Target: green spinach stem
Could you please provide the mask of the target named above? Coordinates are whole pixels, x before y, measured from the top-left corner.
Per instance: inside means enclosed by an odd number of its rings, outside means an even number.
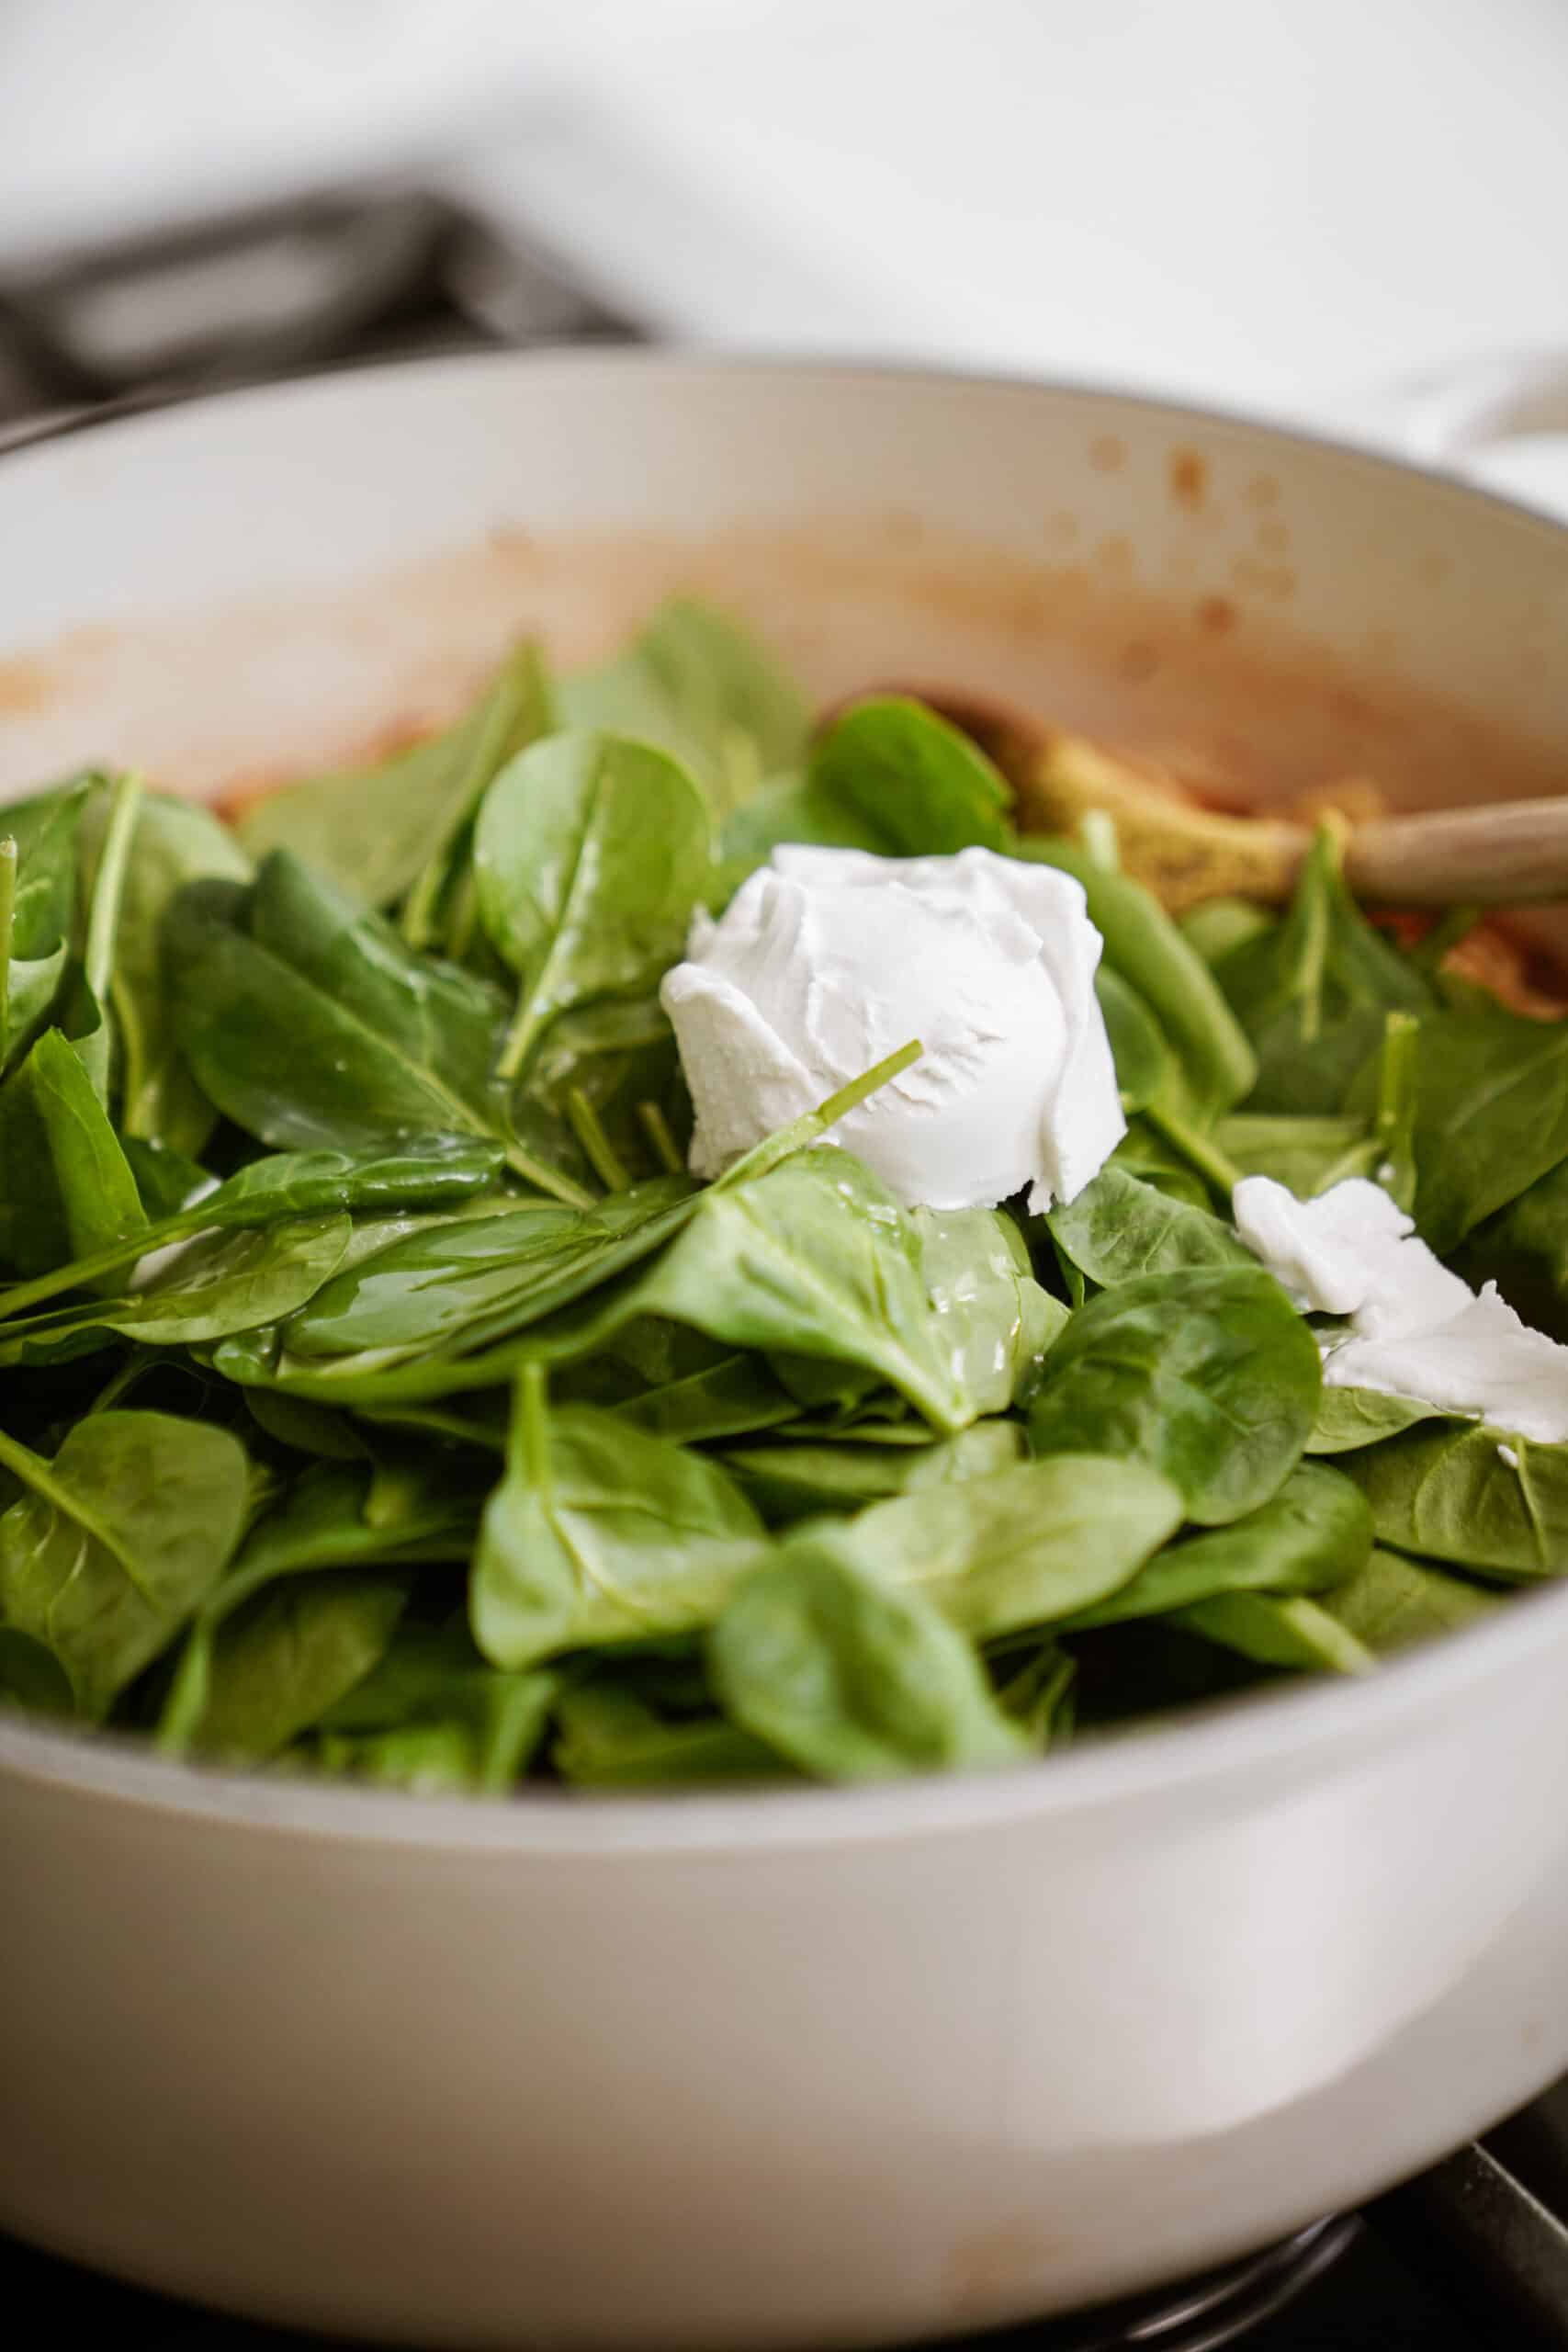
[[[922,1057],[924,1047],[920,1040],[912,1040],[828,1098],[816,1109],[756,1145],[716,1181],[710,1190],[727,1189],[738,1183],[752,1180],[819,1138],[833,1125]]]
[[[567,1091],[566,1105],[568,1118],[588,1159],[610,1193],[628,1190],[633,1179],[612,1146],[595,1109],[581,1088],[575,1085]]]
[[[508,1471],[532,1490],[547,1498],[551,1489],[547,1378],[543,1363],[525,1363],[518,1377],[508,1451]]]
[[[570,1206],[585,1209],[595,1205],[594,1197],[582,1187],[544,1161],[536,1159],[514,1139],[508,1138],[503,1143],[504,1156],[508,1166],[528,1184]]]
[[[637,1104],[637,1116],[665,1172],[679,1174],[683,1171],[683,1162],[661,1107],[656,1102],[645,1101]]]
[[[1222,1196],[1227,1206],[1235,1184],[1241,1181],[1245,1171],[1224,1155],[1212,1141],[1174,1114],[1151,1102],[1143,1114],[1156,1129]]]

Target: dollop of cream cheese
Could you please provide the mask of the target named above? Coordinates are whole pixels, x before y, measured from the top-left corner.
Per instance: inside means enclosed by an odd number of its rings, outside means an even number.
[[[806,1112],[916,1036],[925,1047],[921,1059],[843,1117],[830,1137],[863,1159],[904,1204],[942,1210],[995,1205],[1027,1185],[1032,1210],[1071,1200],[1102,1166],[1125,1131],[1111,1048],[1093,985],[1103,943],[1089,918],[1081,885],[1059,871],[971,847],[953,856],[895,860],[856,851],[786,846],[746,882],[718,921],[698,912],[683,961],[666,976],[661,990],[696,1112],[690,1166],[700,1178],[716,1177],[763,1136]]]
[[[1415,1235],[1413,1221],[1377,1183],[1355,1178],[1303,1203],[1270,1178],[1252,1177],[1235,1186],[1232,1206],[1240,1238],[1275,1274],[1301,1309],[1346,1318],[1348,1329],[1322,1335],[1325,1384],[1365,1387],[1424,1402],[1441,1412],[1475,1417],[1542,1443],[1568,1440],[1568,1348],[1527,1326],[1490,1283],[1477,1295]]]

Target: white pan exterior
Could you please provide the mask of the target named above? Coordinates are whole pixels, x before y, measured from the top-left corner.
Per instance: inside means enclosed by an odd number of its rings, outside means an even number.
[[[1315,1689],[985,1781],[752,1797],[463,1804],[202,1773],[0,1719],[0,2222],[73,2255],[255,2314],[423,2345],[734,2352],[930,2335],[1060,2308],[1201,2267],[1382,2186],[1519,2102],[1568,2062],[1568,1592],[1350,1688]],[[745,601],[828,693],[887,676],[991,686],[1149,742],[1266,751],[1281,784],[1374,756],[1404,794],[1549,784],[1568,752],[1568,533],[1465,491],[1281,434],[1086,392],[614,356],[444,363],[240,398],[65,441],[0,463],[0,783],[13,791],[75,758],[132,757],[183,787],[344,751],[383,718],[436,709],[525,621],[581,651],[682,578]]]

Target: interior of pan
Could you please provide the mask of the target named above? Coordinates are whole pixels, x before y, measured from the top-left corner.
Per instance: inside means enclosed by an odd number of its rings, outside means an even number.
[[[1042,716],[1243,786],[1261,802],[1351,775],[1372,777],[1399,806],[1558,789],[1568,768],[1568,683],[1552,656],[1568,623],[1568,532],[1495,499],[1385,462],[1245,423],[1107,393],[917,374],[769,367],[646,355],[568,353],[425,363],[235,396],[82,435],[0,460],[0,795],[94,760],[135,764],[165,786],[205,795],[334,763],[457,707],[510,642],[537,633],[563,663],[596,656],[673,589],[710,595],[750,616],[824,700],[886,680],[1006,698]],[[1302,1698],[1382,1704],[1375,1690]],[[1418,1659],[1379,1687],[1430,1669]]]
[[[916,374],[780,368],[650,355],[560,353],[425,363],[229,397],[15,454],[0,474],[0,789],[14,792],[88,756],[133,762],[176,789],[211,792],[240,775],[295,773],[452,710],[519,633],[542,633],[563,662],[594,656],[671,588],[697,590],[743,609],[826,699],[890,675],[1013,698],[1048,718],[1242,780],[1263,798],[1348,774],[1371,775],[1402,804],[1557,787],[1568,751],[1568,686],[1555,655],[1568,617],[1568,533],[1497,500],[1383,462],[1236,421],[1098,392]]]

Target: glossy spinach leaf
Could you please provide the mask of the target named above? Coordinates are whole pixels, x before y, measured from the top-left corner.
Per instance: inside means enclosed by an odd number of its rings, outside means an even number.
[[[915,1589],[971,1636],[985,1641],[1072,1616],[1125,1585],[1177,1529],[1184,1513],[1181,1498],[1168,1479],[1137,1462],[1059,1453],[962,1485],[931,1487],[866,1510],[834,1541],[870,1573],[899,1589]]]
[[[1206,1210],[1162,1192],[1111,1161],[1071,1202],[1051,1210],[1043,1220],[1059,1250],[1090,1283],[1108,1290],[1133,1279],[1205,1267],[1257,1264],[1231,1227]]]
[[[998,1704],[1005,1714],[1020,1724],[1032,1750],[1043,1752],[1071,1738],[1075,1719],[1074,1696],[1077,1672],[1077,1660],[1053,1638],[1028,1637],[1028,1646],[1021,1652],[1007,1645],[1000,1655],[991,1651],[987,1656]]]
[[[1309,1599],[1234,1589],[1178,1611],[1175,1623],[1261,1665],[1280,1669],[1363,1674],[1375,1668],[1376,1657],[1327,1608]]]
[[[161,1653],[217,1583],[242,1532],[250,1502],[250,1469],[243,1449],[231,1434],[209,1424],[153,1412],[108,1410],[89,1416],[70,1429],[51,1461],[34,1454],[9,1437],[0,1436],[0,1464],[25,1490],[0,1516],[0,1621],[42,1644],[65,1671],[84,1716],[100,1719],[122,1689]]]
[[[1344,1584],[1365,1567],[1372,1548],[1371,1517],[1364,1498],[1353,1482],[1323,1465],[1303,1463],[1270,1500],[1235,1522],[1176,1542],[1158,1553],[1127,1583],[1071,1621],[1075,1629],[1170,1613],[1234,1591],[1265,1590],[1277,1595],[1319,1594]]]
[[[379,1153],[443,1132],[500,1142],[511,1168],[541,1191],[586,1205],[589,1194],[516,1141],[505,1091],[493,1076],[504,1021],[497,992],[468,973],[411,952],[388,925],[280,851],[266,860],[249,893],[221,882],[192,885],[175,898],[165,924],[165,950],[176,1037],[205,1092],[233,1122],[275,1148]]]
[[[952,1438],[921,1447],[869,1443],[780,1442],[725,1451],[723,1462],[770,1525],[784,1524],[822,1512],[852,1512],[867,1503],[898,1495],[920,1493],[941,1485],[987,1477],[1015,1465],[1023,1455],[1022,1428],[1009,1419],[981,1420]]]
[[[319,876],[376,906],[390,907],[413,887],[462,828],[489,783],[509,759],[554,723],[549,685],[536,648],[525,644],[512,656],[477,704],[452,726],[374,765],[321,775],[269,792],[254,802],[239,822],[240,839],[257,860],[283,849],[308,862]]]
[[[677,597],[664,604],[621,654],[597,671],[568,676],[558,694],[565,725],[611,731],[655,744],[681,762],[702,782],[719,814],[747,799],[761,780],[795,764],[805,754],[810,713],[800,691],[763,646],[729,616],[693,598]]]
[[[416,1793],[505,1793],[522,1778],[544,1740],[560,1682],[552,1673],[502,1674],[481,1667],[451,1669],[430,1679],[392,1714],[389,1703],[402,1679],[398,1642],[386,1658],[329,1713],[329,1727],[370,1714],[390,1717],[355,1728],[324,1727],[310,1752],[315,1769]]]
[[[1378,1540],[1399,1550],[1520,1582],[1562,1574],[1568,1567],[1568,1445],[1545,1445],[1483,1424],[1439,1421],[1415,1427],[1364,1450],[1337,1456],[1338,1466],[1359,1483],[1370,1504]]]
[[[570,1784],[586,1788],[683,1786],[716,1781],[745,1783],[790,1777],[790,1769],[770,1746],[711,1712],[676,1716],[665,1715],[635,1688],[614,1674],[598,1674],[564,1690],[558,1705],[558,1732],[550,1757],[558,1774]]]
[[[0,1624],[0,1706],[16,1705],[26,1713],[68,1720],[75,1714],[75,1694],[64,1668],[44,1642],[17,1628]]]
[[[669,1177],[611,1197],[592,1208],[579,1210],[544,1200],[519,1204],[494,1216],[457,1219],[414,1232],[362,1260],[324,1290],[288,1329],[289,1351],[300,1359],[340,1357],[364,1351],[428,1352],[444,1347],[488,1345],[537,1321],[612,1279],[666,1241],[694,1212],[697,1197],[688,1180]]]
[[[705,888],[711,854],[711,820],[702,793],[681,765],[650,745],[588,729],[548,737],[510,763],[486,794],[475,827],[474,863],[479,910],[488,936],[521,984],[521,1001],[499,1059],[502,1076],[515,1077],[559,1016],[606,999],[647,999],[682,953],[693,911]]]
[[[723,1351],[716,1363],[646,1387],[615,1405],[618,1415],[648,1433],[683,1443],[708,1442],[764,1430],[796,1420],[800,1409],[795,1398],[783,1386],[762,1359],[748,1352]]]
[[[1016,1223],[1002,1212],[982,1208],[953,1211],[917,1210],[911,1213],[919,1241],[926,1289],[957,1388],[976,1416],[1004,1412],[1034,1385],[1048,1349],[1067,1318],[1062,1306],[1033,1279],[1027,1249]]]
[[[894,1591],[809,1537],[802,1536],[774,1563],[745,1580],[711,1634],[707,1652],[712,1682],[726,1713],[743,1729],[806,1772],[833,1781],[993,1767],[1020,1760],[1030,1752],[1026,1735],[998,1705],[974,1649],[937,1610],[910,1591]]]
[[[1531,1022],[1494,1008],[1442,1014],[1422,1025],[1415,1127],[1416,1182],[1415,1210],[1419,1231],[1439,1256],[1448,1258],[1466,1237],[1568,1159],[1568,1022]]]
[[[0,813],[0,827],[16,848],[0,867],[0,881],[10,900],[8,919],[0,923],[0,954],[4,959],[4,1018],[0,1020],[0,1069],[17,1061],[51,1015],[63,983],[73,938],[78,896],[79,836],[91,783],[86,779]]]
[[[1096,1453],[1142,1459],[1168,1476],[1186,1499],[1189,1516],[1202,1525],[1223,1524],[1258,1508],[1279,1489],[1301,1455],[1314,1419],[1322,1380],[1314,1333],[1272,1278],[1257,1269],[1221,1266],[1139,1277],[1105,1292],[1075,1315],[1047,1357],[1043,1385],[1030,1411],[1030,1436],[1036,1453]]]
[[[1134,1114],[1159,1098],[1169,1083],[1171,1055],[1159,1023],[1138,991],[1113,967],[1102,962],[1096,977],[1096,993],[1108,1033],[1122,1111]]]
[[[409,1579],[402,1575],[349,1571],[279,1584],[229,1618],[215,1640],[207,1678],[206,1703],[190,1734],[190,1746],[200,1752],[233,1758],[266,1758],[290,1744],[366,1677],[386,1655],[408,1599]]]
[[[1363,1570],[1327,1597],[1324,1605],[1348,1633],[1376,1656],[1384,1656],[1473,1623],[1505,1605],[1504,1597],[1417,1560],[1379,1546],[1373,1550]]]
[[[0,1089],[0,1254],[22,1275],[35,1275],[135,1240],[148,1227],[136,1180],[83,1062],[58,1028],[44,1033]]]
[[[1188,1160],[1146,1118],[1134,1114],[1129,1120],[1127,1133],[1119,1144],[1106,1166],[1119,1168],[1168,1196],[1207,1210],[1212,1199],[1211,1187]]]
[[[503,1479],[487,1507],[470,1581],[471,1623],[478,1646],[494,1665],[513,1670],[578,1647],[686,1631],[711,1623],[763,1541],[761,1522],[739,1488],[717,1464],[587,1408],[549,1408],[540,1378],[529,1373],[521,1384]]]
[[[995,767],[966,736],[925,707],[906,697],[886,696],[863,700],[838,718],[813,747],[803,775],[775,779],[730,819],[722,836],[723,856],[732,882],[784,842],[856,848],[897,857],[954,854],[970,845],[1004,851],[1010,843],[1010,791]]]
[[[122,1136],[159,1143],[191,1157],[201,1154],[218,1116],[184,1060],[176,1040],[163,953],[163,923],[175,896],[191,881],[208,877],[242,886],[250,880],[253,867],[230,831],[209,808],[153,793],[143,797],[137,810],[119,902],[109,993],[120,1057],[118,1127]],[[88,845],[101,842],[106,803],[91,808],[83,833]]]
[[[1215,977],[1258,1053],[1258,1075],[1248,1106],[1258,1112],[1334,1114],[1343,1109],[1352,1081],[1382,1042],[1385,1015],[1393,1010],[1425,1015],[1438,1007],[1427,978],[1366,920],[1344,884],[1336,838],[1325,829],[1315,837],[1289,912],[1279,925],[1233,948],[1215,964]]]
[[[145,1286],[120,1297],[31,1317],[17,1317],[0,1327],[0,1367],[60,1361],[104,1343],[111,1333],[156,1347],[205,1345],[270,1323],[301,1306],[329,1279],[342,1260],[352,1231],[346,1216],[278,1225],[259,1230],[205,1237],[182,1247]]]
[[[862,1162],[832,1146],[805,1148],[759,1178],[709,1187],[670,1248],[639,1278],[632,1295],[637,1311],[684,1322],[738,1347],[784,1351],[860,1368],[890,1384],[935,1427],[952,1433],[975,1417],[976,1408],[955,1377],[953,1346],[926,1291],[919,1226]]]
[[[1447,1418],[1425,1401],[1393,1396],[1377,1390],[1325,1383],[1306,1451],[1311,1455],[1335,1455],[1371,1445],[1423,1421]]]
[[[1374,1177],[1381,1156],[1378,1136],[1369,1120],[1346,1114],[1241,1113],[1218,1121],[1213,1133],[1215,1145],[1245,1175],[1264,1175],[1282,1184],[1301,1199],[1309,1199],[1352,1176]]]

